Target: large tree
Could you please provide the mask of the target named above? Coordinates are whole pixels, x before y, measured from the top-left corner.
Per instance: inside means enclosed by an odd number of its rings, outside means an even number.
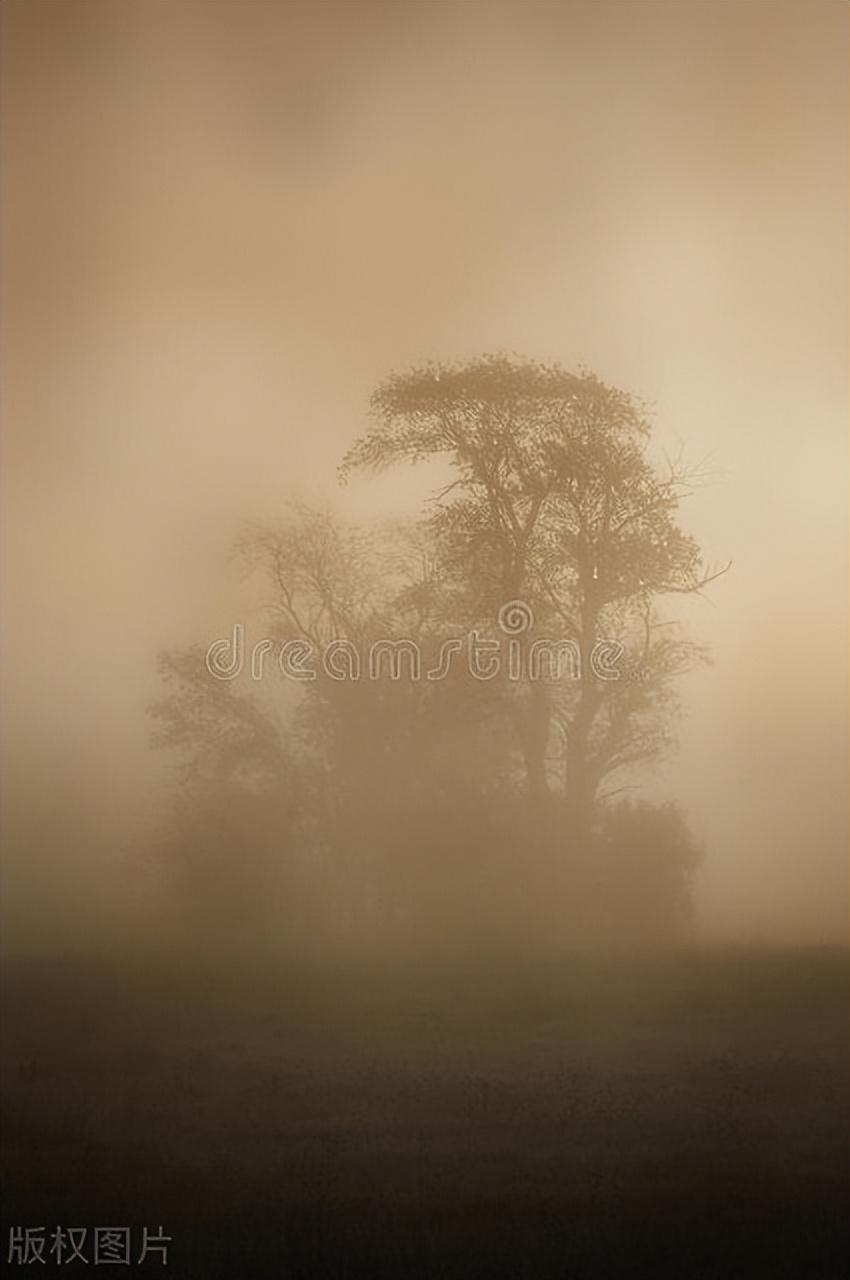
[[[463,595],[471,614],[494,616],[500,604],[520,598],[531,607],[539,624],[555,624],[577,647],[579,678],[565,688],[531,682],[513,699],[512,716],[522,749],[529,792],[547,793],[554,726],[560,728],[562,780],[579,831],[587,830],[600,787],[611,774],[651,758],[666,740],[674,678],[698,658],[699,649],[661,625],[656,602],[672,593],[698,593],[725,570],[705,565],[699,546],[675,522],[678,505],[700,479],[699,471],[669,460],[661,471],[648,453],[650,429],[645,405],[588,372],[570,373],[558,366],[495,354],[457,364],[432,364],[390,377],[372,395],[372,426],[352,447],[342,465],[342,474],[443,457],[452,474],[434,497],[434,510],[429,522],[445,583],[454,584],[453,605]],[[601,680],[591,659],[605,637],[624,645],[619,680]]]

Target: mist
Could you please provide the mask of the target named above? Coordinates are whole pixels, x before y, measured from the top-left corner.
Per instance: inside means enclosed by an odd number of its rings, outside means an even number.
[[[155,1009],[166,1009],[163,1038],[190,1056],[238,1035],[265,1045],[262,1019],[284,991],[304,1059],[336,1100],[350,1085],[329,1075],[336,1046],[357,1075],[376,1004],[449,1021],[496,1096],[514,1069],[495,1044],[521,1008],[552,1000],[542,1026],[590,1027],[586,1060],[626,1098],[627,1064],[656,1021],[670,1058],[635,1068],[678,1089],[691,1059],[728,1042],[766,1088],[765,1123],[785,1108],[786,1086],[764,1061],[786,1013],[793,1053],[817,1042],[827,1093],[782,1148],[833,1204],[834,1146],[838,968],[848,941],[848,88],[846,7],[803,0],[439,0],[4,0],[2,21],[2,443],[2,908],[15,1062],[59,1062],[63,1052],[28,1010],[32,991],[46,991],[45,1007],[107,1008],[115,972],[132,975],[127,1055],[144,1063]],[[416,634],[427,667],[444,640],[481,628],[502,641],[499,607],[514,598],[533,602],[538,635],[623,638],[629,662],[645,624],[682,645],[638,706],[642,740],[584,787],[575,780],[583,685],[537,694],[530,683],[364,681],[348,690],[325,672],[311,687],[249,675],[251,644],[304,638],[370,642]],[[568,518],[576,461],[546,434],[556,411],[566,440],[602,468],[609,493],[652,483],[678,500],[657,578],[607,597],[599,637],[574,602],[599,578]],[[499,498],[528,523],[518,563],[504,570],[469,438],[507,402],[531,435]],[[13,1070],[12,1107],[24,1117],[19,1206],[44,1206],[40,1117],[75,1109],[58,1085],[20,1084]],[[375,1069],[398,1081],[397,1042],[427,1071],[461,1071],[380,1013]],[[162,975],[186,967],[225,985],[184,1030]],[[471,434],[454,454],[426,433],[451,379]],[[240,679],[216,683],[203,658],[241,625],[249,638]],[[592,417],[614,394],[621,418],[597,454],[568,406],[573,389]],[[182,1265],[181,1275],[241,1274],[223,1245]],[[729,1101],[715,1077],[680,1115],[719,1114]],[[137,1148],[138,1131],[113,1115],[91,1140]],[[327,1175],[337,1209],[358,1181],[342,1156]],[[585,760],[589,777],[604,737],[596,690]],[[180,1084],[163,1086],[175,1125],[188,1107]],[[173,1182],[174,1214],[190,1221],[195,1202]],[[319,543],[334,589],[309,579]],[[244,1186],[273,1167],[242,1153]],[[536,528],[540,457],[552,467]],[[231,1095],[220,1113],[242,1142]],[[588,1276],[609,1273],[588,1243]],[[663,1151],[674,1160],[676,1102]],[[310,1227],[303,1274],[317,1272]],[[349,995],[347,965],[369,977]],[[508,475],[512,440],[491,474]],[[617,967],[636,954],[636,985]],[[432,1150],[423,1178],[444,1168]]]
[[[690,680],[681,752],[656,785],[685,804],[711,850],[697,886],[700,925],[708,937],[840,940],[846,929],[846,161],[841,103],[847,78],[833,7],[757,3],[717,13],[704,4],[481,6],[258,6],[196,5],[85,3],[6,6],[4,311],[5,729],[7,816],[29,790],[67,788],[99,818],[110,862],[124,858],[159,801],[160,763],[149,760],[144,705],[155,692],[157,650],[226,633],[238,609],[225,555],[243,520],[274,514],[284,499],[302,490],[374,518],[420,501],[418,476],[336,487],[336,462],[363,426],[371,388],[392,368],[503,348],[588,368],[654,403],[661,441],[715,461],[717,481],[688,503],[686,525],[733,572],[693,614],[715,664]],[[47,913],[28,858],[14,873],[16,934],[60,928],[64,894]],[[55,839],[41,841],[42,876],[51,881],[86,859],[91,837],[63,814]]]

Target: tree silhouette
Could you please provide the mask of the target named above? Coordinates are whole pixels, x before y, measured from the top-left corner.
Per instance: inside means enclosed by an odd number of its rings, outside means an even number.
[[[217,830],[260,851],[256,877],[267,900],[275,848],[286,863],[289,904],[331,930],[434,939],[470,925],[489,936],[583,936],[597,925],[625,936],[638,919],[650,933],[683,926],[689,881],[699,854],[680,814],[669,808],[611,802],[631,770],[658,758],[671,742],[678,676],[706,655],[659,612],[663,596],[698,593],[726,570],[706,566],[698,545],[677,524],[678,506],[705,476],[676,460],[653,461],[646,407],[592,375],[504,356],[486,356],[461,365],[431,365],[386,379],[372,397],[372,425],[342,460],[343,480],[363,470],[441,459],[447,474],[420,517],[357,529],[327,511],[292,503],[277,522],[247,527],[237,546],[244,565],[264,582],[273,642],[307,641],[317,653],[335,653],[342,667],[316,662],[314,677],[281,703],[275,683],[221,685],[211,680],[198,649],[160,659],[168,691],[153,707],[161,744],[183,752],[182,792],[176,815],[183,849],[192,848],[191,813],[203,813],[195,832]],[[414,643],[424,671],[437,671],[443,644],[473,632],[493,638],[515,612],[529,625],[512,636],[520,662],[485,683],[460,665],[441,670],[441,678],[365,679],[362,665],[373,644]],[[551,637],[572,646],[578,667],[565,673],[536,659]],[[594,659],[602,645],[616,645],[617,669],[600,670]],[[219,848],[205,836],[196,864]]]
[[[342,474],[445,456],[453,478],[435,496],[430,525],[445,582],[462,582],[472,615],[493,615],[501,603],[522,597],[539,622],[553,623],[577,646],[581,671],[576,686],[554,695],[538,682],[514,710],[514,722],[523,749],[528,789],[537,796],[550,789],[546,764],[554,721],[561,729],[563,783],[578,829],[587,830],[600,786],[612,773],[653,757],[665,743],[673,680],[701,656],[699,648],[661,628],[655,603],[665,594],[698,593],[726,570],[705,566],[699,547],[674,521],[678,505],[703,476],[670,459],[662,473],[646,455],[650,432],[645,406],[588,372],[571,374],[557,366],[495,354],[460,364],[432,364],[387,379],[372,396],[373,426],[352,447],[342,465]],[[591,662],[595,647],[605,636],[615,636],[625,649],[624,680],[600,681]]]

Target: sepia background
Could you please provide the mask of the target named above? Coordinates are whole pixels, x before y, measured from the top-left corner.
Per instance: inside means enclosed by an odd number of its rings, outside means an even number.
[[[139,996],[130,1027],[100,1027],[105,1042],[136,1046],[91,1066],[67,1058],[65,1031],[32,1025],[31,975],[78,955],[144,955],[160,941],[167,881],[152,854],[170,806],[171,764],[152,748],[148,705],[159,696],[158,653],[227,636],[239,620],[259,639],[265,622],[230,553],[245,521],[273,519],[288,498],[304,497],[360,522],[415,512],[434,485],[428,468],[337,480],[337,464],[366,427],[370,393],[392,371],[500,350],[583,368],[651,403],[656,444],[705,464],[712,476],[682,507],[681,524],[727,573],[676,610],[713,659],[684,677],[679,750],[640,780],[642,797],[679,803],[706,855],[695,880],[695,940],[725,958],[751,947],[784,959],[719,970],[700,994],[664,983],[617,995],[591,974],[587,1002],[610,1031],[586,1050],[589,1126],[618,1106],[634,1118],[599,1141],[620,1172],[592,1164],[593,1137],[564,1139],[594,1187],[621,1176],[672,1204],[669,1177],[640,1171],[644,1151],[710,1197],[720,1185],[747,1205],[746,1231],[774,1238],[776,1255],[748,1262],[739,1220],[704,1218],[705,1241],[736,1239],[735,1267],[713,1272],[679,1254],[670,1276],[829,1274],[804,1249],[835,1240],[838,1154],[842,1052],[834,959],[799,976],[793,955],[833,955],[848,943],[848,8],[834,0],[2,0],[2,733],[3,937],[12,972],[10,1087],[19,1218],[54,1220],[56,1169],[81,1168],[86,1150],[106,1151],[80,1215],[94,1221],[117,1174],[156,1191],[144,1205],[187,1223],[216,1218],[235,1184],[276,1186],[278,1154],[244,1154],[245,1077],[272,1091],[260,1130],[272,1141],[281,1086],[244,991],[226,993],[199,1031]],[[409,1103],[411,1163],[399,1174],[393,1136],[378,1175],[344,1163],[342,1101],[292,1177],[344,1198],[347,1179],[405,1187],[446,1173]],[[505,1081],[538,1078],[507,1055],[515,1006],[477,1032],[475,995],[456,1026],[487,1086],[456,1094],[462,1114],[525,1116]],[[369,1038],[327,1042],[304,1032],[302,1059],[336,1101],[372,1080]],[[219,1170],[188,1190],[124,1156],[159,1141],[171,1160],[174,1131],[189,1167]],[[540,1113],[538,1135],[506,1138],[507,1160],[544,1160],[552,1112]],[[662,1049],[639,1018],[658,1001],[683,1013]],[[213,1139],[184,1136],[202,1115],[234,1135],[234,1174]],[[179,1275],[243,1274],[223,1244]],[[639,1080],[666,1100],[660,1138],[631,1095]],[[253,1067],[213,1065],[242,1034],[259,1049]],[[304,1275],[356,1274],[318,1266],[312,1249],[326,1228],[320,1215],[306,1233]],[[411,1039],[410,1060],[439,1077],[442,1049]],[[152,1122],[139,1099],[163,1096],[171,1109]],[[97,978],[89,1010],[119,1007]],[[603,1268],[587,1243],[588,1276],[627,1274]],[[360,1062],[353,1086],[327,1064]],[[481,1177],[498,1177],[486,1138]],[[276,1245],[243,1272],[260,1276]],[[313,1114],[299,1093],[290,1114]],[[455,1061],[444,1079],[467,1080]]]
[[[149,757],[144,706],[155,691],[157,648],[228,633],[234,620],[233,585],[221,565],[241,519],[271,512],[293,491],[325,496],[359,514],[397,511],[417,481],[396,475],[336,491],[335,464],[363,423],[370,390],[392,368],[499,348],[587,367],[655,403],[658,436],[713,462],[717,480],[689,502],[684,523],[731,571],[689,615],[715,660],[685,685],[690,712],[679,757],[654,785],[684,803],[710,851],[697,888],[700,924],[709,936],[827,941],[846,937],[847,615],[846,16],[841,4],[766,3],[350,4],[10,0],[4,6],[4,668],[7,897],[19,942],[63,926],[69,875],[90,900],[104,890],[101,861],[118,862],[156,802],[160,765]],[[48,819],[43,796],[73,796],[58,844],[29,830]]]

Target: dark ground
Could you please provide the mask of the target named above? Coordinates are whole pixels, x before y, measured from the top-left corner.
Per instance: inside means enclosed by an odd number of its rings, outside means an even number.
[[[848,963],[841,951],[692,953],[671,959],[569,960],[520,971],[504,962],[480,972],[346,969],[307,976],[263,970],[223,976],[66,962],[5,962],[3,1060],[4,1262],[12,1226],[133,1225],[162,1226],[171,1237],[167,1275],[195,1280],[465,1277],[592,1278],[625,1277],[832,1280],[848,1275]],[[161,1273],[157,1258],[129,1270]],[[60,1269],[34,1264],[40,1276]]]

